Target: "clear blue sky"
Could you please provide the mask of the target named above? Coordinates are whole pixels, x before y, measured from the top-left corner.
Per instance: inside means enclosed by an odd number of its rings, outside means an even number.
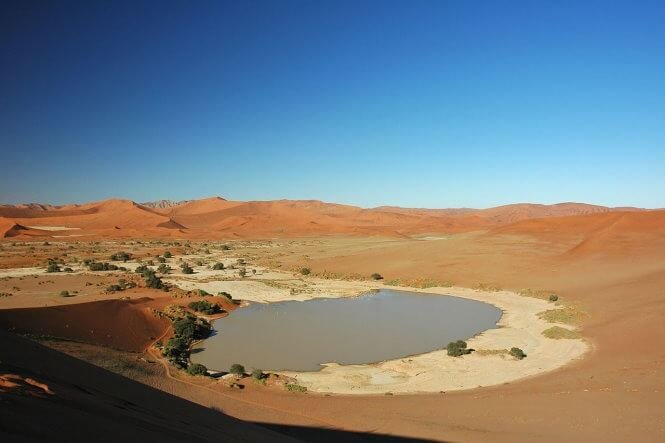
[[[367,206],[388,204],[415,207],[485,207],[508,203],[578,201],[610,205],[665,207],[665,2],[491,1],[264,1],[150,1],[19,1],[0,3],[0,202],[81,202],[117,196],[136,200],[185,199],[216,195],[234,199],[316,199]]]

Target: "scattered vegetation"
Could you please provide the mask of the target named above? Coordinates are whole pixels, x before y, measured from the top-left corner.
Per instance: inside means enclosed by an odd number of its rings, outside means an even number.
[[[170,266],[164,263],[161,263],[157,269],[157,273],[158,272],[162,274],[169,274],[171,270]]]
[[[449,356],[457,357],[468,354],[472,351],[467,348],[467,343],[461,339],[457,341],[448,343],[446,349]]]
[[[502,290],[502,288],[496,285],[491,284],[487,283],[477,283],[471,288],[478,291],[493,292],[498,292]]]
[[[510,350],[510,355],[519,360],[520,360],[524,359],[527,355],[524,353],[522,349],[516,347],[512,347]]]
[[[191,343],[195,340],[203,339],[209,335],[211,328],[210,324],[204,319],[196,318],[192,316],[188,316],[173,320],[172,323],[174,334],[162,349],[162,354],[177,366],[183,367],[187,367],[187,360],[189,357]]]
[[[572,330],[558,326],[554,326],[542,332],[545,337],[552,339],[581,339],[581,333],[576,330]]]

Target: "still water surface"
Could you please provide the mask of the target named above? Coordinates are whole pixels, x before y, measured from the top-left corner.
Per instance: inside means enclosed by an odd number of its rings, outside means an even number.
[[[192,352],[191,361],[206,365],[209,369],[226,370],[234,363],[240,363],[248,369],[310,371],[320,370],[322,363],[359,364],[371,363],[424,353],[444,348],[449,341],[469,338],[481,332],[495,327],[502,313],[494,306],[485,303],[454,297],[383,289],[378,292],[357,297],[316,299],[303,302],[293,301],[265,304],[254,303],[247,307],[237,309],[227,317],[214,322],[215,333]]]

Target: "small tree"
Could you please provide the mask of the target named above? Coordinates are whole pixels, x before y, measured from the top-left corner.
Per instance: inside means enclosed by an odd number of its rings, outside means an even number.
[[[264,378],[264,374],[262,370],[258,369],[254,369],[252,372],[252,377],[257,380],[261,380]]]
[[[377,273],[373,273],[372,275],[371,273],[371,279],[376,281],[384,279],[383,278],[383,276],[381,274]]]
[[[520,360],[524,359],[527,355],[524,353],[522,349],[516,347],[512,347],[510,350],[510,355],[511,355],[517,359]]]
[[[172,253],[169,251],[165,251],[163,255],[164,258],[169,259],[167,258],[172,258]]]
[[[231,366],[229,372],[237,376],[241,376],[245,374],[245,369],[243,365],[239,364],[236,363]]]
[[[555,294],[550,294],[548,298],[550,302],[554,302],[558,301],[558,296]]]
[[[193,268],[187,263],[183,263],[181,266],[182,273],[185,274],[193,274],[194,272]]]

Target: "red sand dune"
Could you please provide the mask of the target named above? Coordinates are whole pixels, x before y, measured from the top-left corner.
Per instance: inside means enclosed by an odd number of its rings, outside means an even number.
[[[53,232],[27,231],[22,227],[56,226],[77,228],[76,232],[60,231],[59,237],[88,235],[105,237],[200,238],[237,238],[286,237],[333,234],[398,236],[431,233],[452,233],[492,229],[516,223],[514,230],[531,231],[530,225],[520,225],[519,221],[569,216],[606,215],[629,211],[634,213],[647,212],[637,208],[615,208],[575,203],[565,203],[553,205],[518,204],[480,210],[467,208],[451,209],[430,209],[383,207],[367,209],[312,200],[296,201],[288,200],[239,202],[214,197],[205,199],[186,201],[178,204],[163,201],[142,205],[128,200],[114,199],[80,205],[53,206],[32,204],[28,205],[0,205],[0,236],[5,237],[12,235],[31,236],[53,236]]]
[[[10,331],[60,337],[130,351],[142,351],[153,341],[165,333],[171,323],[166,319],[159,319],[151,312],[151,308],[162,307],[165,301],[145,297],[140,299],[124,300],[107,300],[85,303],[40,308],[0,309],[0,328]]]

